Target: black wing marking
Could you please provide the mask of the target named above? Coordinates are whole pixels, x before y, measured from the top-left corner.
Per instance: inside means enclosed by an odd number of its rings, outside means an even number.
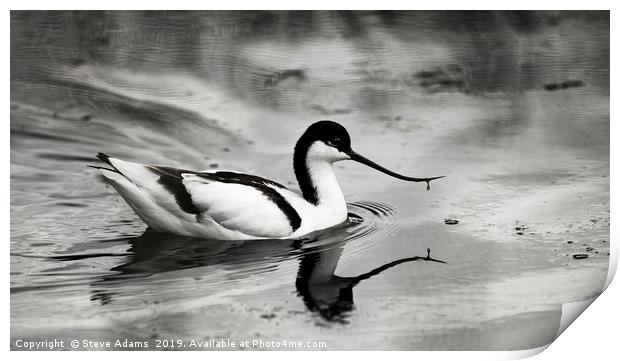
[[[176,201],[180,208],[187,213],[198,215],[201,212],[192,201],[191,196],[185,187],[182,182],[182,173],[196,173],[194,172],[168,167],[148,166],[150,170],[159,175],[158,183],[159,183],[169,192],[174,195]]]
[[[247,185],[259,185],[268,185],[275,186],[280,188],[287,189],[283,185],[268,179],[253,175],[228,171],[219,171],[211,173],[198,173],[202,176],[205,175],[210,176],[212,175],[216,177],[221,181],[229,183],[237,183]]]
[[[225,171],[218,171],[220,172],[208,173],[194,173],[203,178],[219,182],[241,184],[255,188],[265,195],[271,201],[285,214],[294,233],[301,225],[301,218],[297,212],[287,200],[282,195],[268,185],[286,189],[285,187],[277,183],[261,177],[240,173]]]
[[[284,214],[287,218],[294,233],[301,225],[301,218],[297,212],[287,200],[279,193],[270,186],[286,189],[283,185],[261,177],[257,176],[234,172],[226,171],[219,171],[211,173],[199,172],[191,171],[169,167],[157,166],[150,166],[151,170],[160,176],[158,182],[164,186],[168,191],[174,195],[177,203],[183,211],[193,214],[200,214],[201,212],[192,201],[191,196],[183,183],[182,173],[193,174],[215,182],[239,184],[252,187],[258,190],[274,203]]]

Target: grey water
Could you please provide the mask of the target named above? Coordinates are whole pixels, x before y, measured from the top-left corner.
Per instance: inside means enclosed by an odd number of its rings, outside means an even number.
[[[225,339],[237,342],[231,349],[270,349],[266,346],[243,347],[243,340],[322,341],[315,349],[494,350],[534,348],[553,341],[559,326],[562,304],[594,298],[604,289],[609,255],[609,12],[245,12],[11,11],[11,339],[120,340],[148,341],[148,349],[191,349],[187,342]],[[98,151],[131,161],[195,169],[231,169],[260,175],[297,189],[291,163],[294,143],[308,125],[323,118],[340,122],[351,132],[353,149],[394,171],[417,177],[447,175],[431,184],[402,182],[352,162],[336,163],[336,172],[351,212],[347,224],[298,239],[235,242],[186,238],[151,232],[89,164],[97,164]],[[210,343],[205,349],[221,349]]]

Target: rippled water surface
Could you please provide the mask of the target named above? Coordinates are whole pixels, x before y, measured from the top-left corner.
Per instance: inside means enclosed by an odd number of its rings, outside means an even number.
[[[79,13],[11,12],[11,338],[71,338],[147,340],[153,349],[157,340],[235,340],[277,340],[324,341],[323,349],[525,349],[551,342],[559,326],[562,303],[585,300],[600,294],[606,279],[609,245],[609,13],[453,13],[447,22],[445,13],[137,13],[131,12]],[[94,154],[101,152],[132,161],[197,169],[230,169],[259,174],[296,189],[291,153],[296,140],[310,122],[328,118],[345,125],[351,134],[353,148],[390,169],[413,176],[447,175],[426,190],[424,184],[402,182],[352,162],[337,163],[336,172],[351,212],[348,223],[301,239],[235,242],[182,238],[150,231],[89,164],[97,164]]]

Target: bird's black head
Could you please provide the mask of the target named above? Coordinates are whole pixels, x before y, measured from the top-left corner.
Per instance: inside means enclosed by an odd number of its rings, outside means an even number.
[[[305,199],[314,204],[318,204],[317,188],[316,190],[315,182],[311,179],[310,168],[312,164],[318,164],[326,162],[332,163],[341,160],[350,159],[349,153],[351,152],[351,139],[346,129],[341,125],[335,122],[327,120],[321,120],[310,125],[299,139],[295,147],[294,156],[294,168],[296,176]]]
[[[341,125],[335,122],[327,120],[323,120],[314,123],[308,127],[297,143],[296,149],[299,147],[308,149],[310,147],[316,142],[321,142],[328,147],[335,148],[339,153],[347,154],[351,149],[351,139],[346,129]]]
[[[305,199],[315,204],[318,202],[316,187],[311,177],[310,170],[313,164],[323,164],[326,162],[331,163],[344,160],[353,160],[382,172],[391,176],[402,180],[427,183],[427,189],[430,189],[429,182],[442,177],[418,178],[405,176],[389,170],[351,150],[351,139],[346,129],[341,125],[335,122],[327,120],[323,120],[312,124],[299,139],[295,147],[294,156],[294,169],[303,194]]]

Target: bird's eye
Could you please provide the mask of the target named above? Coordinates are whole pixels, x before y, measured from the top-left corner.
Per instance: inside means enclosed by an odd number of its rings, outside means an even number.
[[[340,144],[341,140],[340,138],[332,138],[334,139],[327,140],[326,139],[325,144],[328,144],[326,145],[336,148],[338,148],[338,144]]]

